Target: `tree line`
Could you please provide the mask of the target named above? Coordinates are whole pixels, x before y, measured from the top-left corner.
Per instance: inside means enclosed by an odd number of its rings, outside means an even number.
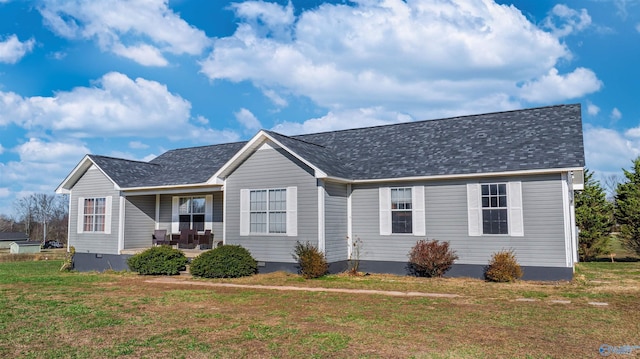
[[[51,195],[43,193],[36,193],[19,199],[14,202],[14,216],[9,216],[4,214],[0,214],[0,232],[19,232],[26,233],[32,241],[57,240],[66,244],[68,224],[69,200],[67,195]]]
[[[608,199],[605,190],[597,180],[593,178],[593,173],[587,169],[585,173],[585,179],[584,190],[575,194],[576,225],[579,229],[579,254],[581,262],[594,260],[599,256],[610,254],[614,235],[629,252],[640,255],[640,156],[633,161],[631,170],[623,169],[623,177],[619,178],[611,176],[605,178],[605,185],[613,196]]]

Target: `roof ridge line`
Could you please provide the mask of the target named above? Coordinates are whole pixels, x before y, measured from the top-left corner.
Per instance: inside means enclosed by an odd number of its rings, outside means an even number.
[[[328,148],[326,146],[311,142],[307,141],[294,137],[282,134],[281,133],[269,130],[263,130],[267,133],[271,134],[271,133],[297,141],[316,146],[326,149]]]
[[[134,160],[109,156],[90,154],[87,156],[92,157],[98,157],[108,159],[123,161],[135,163],[145,164],[150,165],[157,166],[161,166],[161,165],[154,163],[146,161],[138,160]]]
[[[359,127],[342,129],[338,130],[318,132],[313,132],[294,135],[295,136],[307,136],[325,134],[344,132],[378,128],[421,123],[425,122],[442,121],[475,117],[494,115],[516,112],[539,110],[548,108],[573,106],[580,105],[580,103],[574,103],[570,104],[563,104],[542,106],[529,108],[508,110],[474,114],[463,115],[440,118],[424,119],[426,120],[409,121],[371,126]]]

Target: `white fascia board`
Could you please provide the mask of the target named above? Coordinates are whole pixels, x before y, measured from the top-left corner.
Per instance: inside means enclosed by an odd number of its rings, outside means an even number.
[[[90,155],[85,155],[83,158],[70,173],[62,182],[56,189],[55,192],[59,194],[68,194],[73,186],[92,165],[96,167],[114,186],[114,190],[120,190],[121,188],[88,156]]]
[[[327,174],[316,166],[281,143],[267,133],[262,130],[260,130],[253,138],[224,165],[207,181],[207,184],[224,183],[224,179],[228,174],[228,172],[244,160],[255,150],[267,140],[271,141],[288,152],[296,158],[314,170],[315,178],[328,178]]]
[[[143,187],[127,188],[121,190],[130,195],[138,195],[161,194],[183,194],[188,193],[211,192],[215,192],[223,190],[221,185],[211,185],[203,183],[203,184],[172,186]]]
[[[392,182],[422,181],[429,180],[454,179],[474,178],[483,177],[499,177],[506,176],[529,175],[533,175],[557,173],[567,173],[573,171],[582,171],[583,167],[572,167],[570,168],[555,168],[532,170],[506,171],[504,172],[480,173],[465,174],[443,175],[421,176],[392,178],[372,179],[352,180],[336,177],[328,177],[325,179],[333,182],[357,184],[371,183]]]

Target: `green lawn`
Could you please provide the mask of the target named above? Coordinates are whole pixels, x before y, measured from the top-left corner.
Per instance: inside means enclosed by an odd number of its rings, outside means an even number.
[[[426,279],[385,275],[354,277],[339,275],[306,281],[295,275],[279,273],[225,281],[230,283],[387,290],[458,294],[457,298],[396,297],[366,294],[284,291],[192,286],[186,282],[175,284],[147,282],[156,277],[144,277],[129,273],[59,273],[60,261],[0,263],[0,357],[15,358],[325,358],[576,358],[599,357],[598,348],[603,344],[618,346],[640,344],[640,262],[579,264],[575,281],[554,283],[532,282],[498,284],[472,279]],[[191,279],[200,282],[223,282],[219,280]]]

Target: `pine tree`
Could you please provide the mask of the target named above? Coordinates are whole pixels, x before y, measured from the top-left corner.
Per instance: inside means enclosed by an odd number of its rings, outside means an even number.
[[[619,237],[620,237],[624,246],[628,249],[640,255],[640,156],[633,161],[633,167],[632,171],[623,170],[626,180],[617,186],[615,201],[616,206],[615,217],[620,227]]]
[[[589,261],[594,260],[597,256],[610,253],[610,235],[613,223],[613,205],[607,201],[605,192],[598,181],[593,178],[593,173],[587,169],[585,172],[585,179],[584,190],[576,193],[575,200],[576,224],[580,230],[579,235],[579,255],[581,261]]]

